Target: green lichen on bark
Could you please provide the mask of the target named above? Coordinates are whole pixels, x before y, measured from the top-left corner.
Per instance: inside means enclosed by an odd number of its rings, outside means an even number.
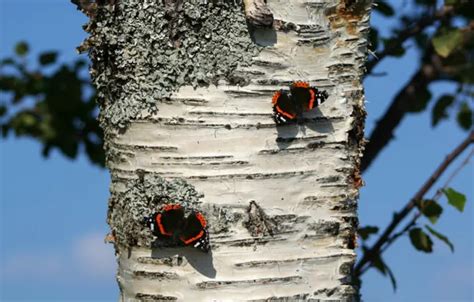
[[[249,36],[241,1],[205,0],[159,0],[153,1],[123,0],[111,5],[99,6],[95,15],[85,27],[91,36],[82,44],[82,49],[89,49],[92,62],[91,74],[98,93],[98,100],[101,107],[100,119],[103,126],[110,125],[123,128],[132,120],[145,117],[159,109],[157,105],[160,99],[167,98],[182,85],[204,86],[217,83],[221,79],[238,84],[242,79],[235,78],[235,71],[240,67],[250,65],[252,58],[258,54],[259,48],[254,44]]]
[[[123,246],[141,246],[150,247],[155,239],[151,232],[143,223],[144,218],[158,211],[164,204],[175,203],[179,204],[189,210],[197,208],[203,195],[196,191],[194,187],[182,179],[167,180],[159,176],[152,174],[148,174],[138,171],[138,178],[127,181],[125,190],[121,192],[113,192],[110,198],[109,205],[108,222],[114,234],[116,243]]]

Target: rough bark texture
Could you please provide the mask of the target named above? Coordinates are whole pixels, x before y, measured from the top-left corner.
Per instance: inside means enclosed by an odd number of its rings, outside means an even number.
[[[267,4],[275,19],[273,29],[247,29],[243,6],[239,1],[124,1],[100,6],[86,29],[92,34],[81,49],[89,48],[93,62],[92,72],[101,102],[101,121],[106,133],[107,163],[112,175],[108,221],[114,233],[119,269],[117,277],[123,301],[183,300],[200,301],[249,300],[253,301],[336,300],[352,301],[358,299],[358,291],[351,283],[351,268],[355,259],[356,201],[361,183],[358,168],[363,142],[364,101],[361,80],[366,53],[370,1],[267,0]],[[206,254],[192,248],[162,246],[139,221],[166,202],[177,202],[200,209],[208,219],[212,251]],[[307,113],[300,125],[276,127],[271,117],[273,92],[297,80],[305,80],[328,92],[330,96],[320,109]]]

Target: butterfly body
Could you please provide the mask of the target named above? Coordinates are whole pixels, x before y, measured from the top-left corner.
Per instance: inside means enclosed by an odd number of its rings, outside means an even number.
[[[309,111],[322,104],[328,97],[327,91],[321,91],[314,87],[309,86],[309,83],[305,82],[295,82],[290,86],[290,90],[280,90],[275,93],[272,99],[273,109],[273,118],[278,125],[291,123],[296,121],[299,116],[304,112]]]
[[[202,213],[193,210],[190,214],[186,216],[184,208],[178,204],[167,204],[158,212],[153,214],[149,217],[145,217],[145,222],[155,236],[161,239],[171,239],[183,245],[195,247],[205,252],[209,251],[209,235],[207,229],[207,222]]]

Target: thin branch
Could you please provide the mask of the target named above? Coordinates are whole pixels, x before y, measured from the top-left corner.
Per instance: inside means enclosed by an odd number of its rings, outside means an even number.
[[[417,212],[410,221],[400,232],[396,233],[393,235],[388,239],[387,238],[386,244],[382,247],[381,248],[379,254],[382,255],[389,246],[397,239],[403,235],[415,225],[417,220],[421,215],[421,213]],[[371,268],[372,261],[368,261],[360,270],[358,274],[359,276],[363,274],[369,269]]]
[[[473,158],[474,154],[474,149],[472,149],[470,153],[468,155],[461,163],[451,174],[447,179],[443,186],[442,185],[442,189],[446,189],[452,181],[461,171],[465,166],[467,166],[472,156]],[[442,190],[438,190],[435,195],[432,199],[434,200],[438,200],[442,194]]]
[[[455,9],[451,6],[446,6],[441,8],[433,14],[421,17],[413,26],[399,32],[393,43],[386,47],[379,53],[377,53],[375,58],[367,62],[366,67],[366,76],[371,75],[374,68],[386,57],[390,55],[406,41],[412,37],[418,34],[424,30],[428,27],[432,25],[437,21],[446,17],[452,14]]]
[[[423,215],[419,210],[406,225],[402,230],[392,235],[387,241],[380,249],[380,254],[383,254],[392,244],[394,242],[400,237],[407,233],[412,227],[416,225],[417,220]],[[451,182],[460,172],[465,166],[467,166],[471,158],[474,154],[474,148],[468,155],[451,174],[441,188],[441,189],[437,190],[435,194],[431,199],[437,201],[438,201],[442,194],[442,190],[447,188]],[[361,275],[371,267],[370,262],[368,262],[360,271],[359,275]]]
[[[474,143],[474,131],[471,131],[467,138],[449,154],[419,190],[404,207],[402,210],[395,214],[392,221],[382,234],[375,244],[365,252],[361,260],[356,265],[354,269],[354,274],[359,277],[362,271],[362,270],[367,263],[370,266],[376,256],[380,254],[382,246],[390,240],[392,234],[395,229],[411,211],[415,207],[417,202],[423,199],[424,195],[429,191],[434,184],[453,161],[472,143]]]

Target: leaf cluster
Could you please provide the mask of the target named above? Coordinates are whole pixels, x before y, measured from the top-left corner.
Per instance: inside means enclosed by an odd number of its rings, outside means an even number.
[[[3,138],[12,133],[18,136],[31,137],[41,142],[43,155],[48,156],[52,150],[56,149],[69,158],[76,158],[80,150],[84,151],[92,163],[102,166],[104,165],[104,154],[102,146],[103,134],[96,119],[97,113],[94,90],[90,87],[90,80],[82,75],[87,74],[87,64],[82,60],[77,60],[71,64],[62,64],[58,62],[58,53],[54,51],[49,51],[38,54],[36,68],[31,68],[29,62],[30,56],[29,47],[26,42],[20,42],[15,47],[15,56],[0,61],[0,88],[1,92],[0,109],[0,125]]]
[[[448,81],[455,84],[457,88],[455,92],[445,94],[434,101],[428,85],[416,88],[415,95],[406,106],[406,112],[417,113],[431,109],[431,123],[433,127],[452,116],[461,128],[467,131],[471,129],[473,121],[474,71],[474,1],[458,0],[447,0],[443,1],[429,0],[415,0],[397,10],[388,1],[375,1],[374,11],[386,18],[396,18],[400,21],[388,36],[381,36],[376,26],[372,26],[370,37],[370,44],[373,52],[384,57],[402,57],[410,47],[416,47],[420,55],[420,66],[424,65],[434,69],[435,74],[432,81]],[[369,74],[378,62],[379,58],[374,57],[367,63]],[[435,104],[429,107],[430,102]]]

